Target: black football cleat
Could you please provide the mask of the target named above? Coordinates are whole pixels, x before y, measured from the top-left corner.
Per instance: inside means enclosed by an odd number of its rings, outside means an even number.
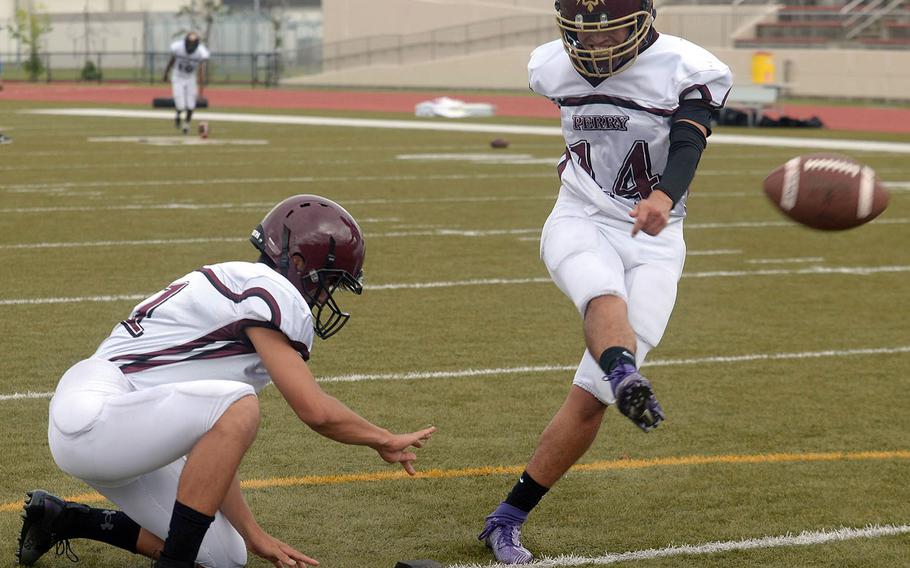
[[[73,562],[78,562],[78,557],[73,551],[68,540],[59,537],[58,533],[62,521],[61,517],[66,509],[77,508],[87,508],[86,505],[65,501],[42,490],[28,491],[22,515],[23,523],[18,543],[17,556],[18,565],[31,566],[42,556],[52,548],[56,546],[56,552],[57,556],[64,555]]]
[[[154,568],[195,568],[196,565],[194,561],[180,561],[168,558],[163,555],[151,565]]]

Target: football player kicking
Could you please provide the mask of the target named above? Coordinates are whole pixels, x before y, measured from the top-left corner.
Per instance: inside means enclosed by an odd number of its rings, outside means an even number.
[[[543,496],[586,451],[596,437],[607,406],[612,404],[646,433],[665,419],[650,383],[638,370],[649,351],[659,343],[673,307],[685,256],[683,222],[687,192],[710,132],[712,112],[722,106],[732,84],[730,69],[706,50],[680,38],[659,34],[652,26],[655,13],[651,0],[557,0],[556,13],[561,39],[542,45],[533,52],[529,63],[530,88],[558,105],[567,149],[557,167],[562,185],[554,207],[541,232],[541,256],[555,284],[571,299],[582,317],[586,348],[566,399],[540,437],[536,450],[508,497],[487,518],[480,537],[501,563],[516,564],[530,563],[533,555],[520,543],[520,528]]]
[[[181,129],[184,135],[188,134],[197,99],[202,93],[206,78],[206,63],[211,55],[205,45],[201,43],[199,35],[195,32],[189,32],[184,39],[173,43],[170,47],[171,57],[166,67],[163,80],[167,83],[169,75],[172,83],[172,94],[176,110],[175,125],[177,129]],[[181,122],[181,114],[184,110],[186,114],[185,121]]]
[[[335,292],[343,289],[360,295],[365,246],[359,226],[346,210],[326,198],[299,194],[276,205],[252,234],[251,240],[261,254],[258,262],[226,262],[203,267],[180,278],[140,304],[110,334],[91,357],[74,365],[62,376],[49,407],[49,443],[52,456],[61,470],[86,482],[120,508],[116,511],[65,501],[43,491],[31,491],[25,505],[18,551],[19,564],[31,565],[52,547],[72,557],[69,539],[88,538],[151,557],[158,568],[203,566],[217,568],[245,566],[248,550],[277,566],[306,567],[319,562],[266,533],[257,523],[240,490],[237,468],[256,435],[260,417],[257,393],[271,381],[300,419],[316,432],[338,442],[372,447],[386,463],[399,463],[413,476],[413,447],[422,447],[436,428],[398,435],[374,425],[320,389],[307,365],[315,334],[324,340],[341,330],[350,316],[339,308]]]

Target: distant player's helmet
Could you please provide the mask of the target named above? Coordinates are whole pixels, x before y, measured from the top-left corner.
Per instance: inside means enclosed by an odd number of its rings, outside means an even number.
[[[195,32],[191,32],[186,35],[184,42],[185,49],[188,55],[194,53],[199,46],[200,42],[199,36]]]
[[[652,0],[556,0],[557,21],[564,47],[575,68],[587,77],[604,79],[626,69],[635,61],[640,50],[650,38],[655,12]],[[583,38],[587,33],[616,32],[624,36],[622,41],[609,47],[595,48],[585,45]]]
[[[346,210],[331,200],[314,195],[297,195],[286,199],[274,207],[251,234],[251,242],[301,293],[313,312],[315,334],[325,340],[339,331],[351,317],[339,308],[334,295],[339,288],[358,294],[362,293],[362,270],[365,253],[363,236],[358,224]],[[304,271],[299,271],[292,260],[293,255],[299,255],[305,262]]]

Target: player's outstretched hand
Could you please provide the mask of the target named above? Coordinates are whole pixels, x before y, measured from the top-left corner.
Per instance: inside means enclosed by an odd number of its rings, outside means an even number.
[[[292,547],[260,530],[255,535],[248,538],[246,544],[251,552],[269,562],[277,568],[308,568],[312,566],[320,566],[318,561],[298,551]]]
[[[666,226],[669,220],[669,214],[673,204],[671,198],[664,191],[653,190],[647,199],[640,200],[633,210],[630,212],[630,216],[636,219],[631,233],[634,238],[641,229],[647,234],[653,236],[657,236]]]
[[[405,434],[393,434],[377,451],[382,459],[389,463],[401,463],[405,470],[410,475],[416,475],[416,471],[413,466],[413,461],[416,460],[416,454],[412,451],[408,451],[409,447],[421,448],[429,439],[437,429],[436,427],[429,427],[422,430]]]

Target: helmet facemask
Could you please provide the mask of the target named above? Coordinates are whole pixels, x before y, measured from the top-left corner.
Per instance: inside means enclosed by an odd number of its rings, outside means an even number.
[[[195,52],[201,42],[199,38],[196,34],[192,33],[187,35],[184,41],[184,46],[187,54],[191,54]]]
[[[586,17],[579,14],[572,20],[566,18],[557,11],[557,26],[561,29],[563,45],[573,65],[579,73],[588,77],[602,79],[612,76],[628,68],[636,59],[641,47],[648,38],[653,20],[653,13],[643,10],[612,19],[604,12]],[[616,32],[617,30],[624,31],[625,39],[613,46],[601,48],[592,48],[585,45],[582,40],[585,34]]]
[[[340,309],[335,297],[335,292],[339,290],[348,291],[358,295],[362,293],[362,284],[359,278],[353,276],[344,270],[324,268],[311,271],[305,275],[301,276],[301,291],[304,298],[310,307],[314,320],[314,332],[322,339],[327,339],[339,331],[348,321],[350,315]]]

